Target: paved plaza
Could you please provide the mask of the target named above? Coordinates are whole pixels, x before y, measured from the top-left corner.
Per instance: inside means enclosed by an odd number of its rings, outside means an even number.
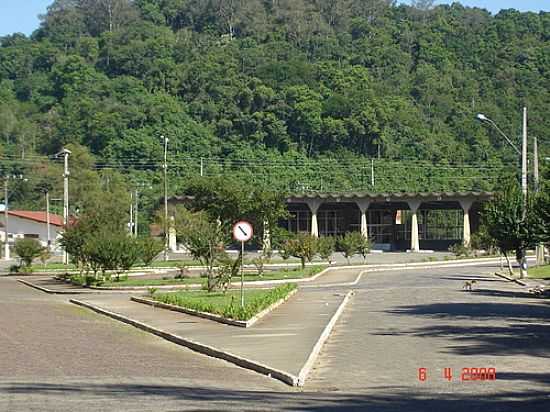
[[[12,277],[0,278],[0,411],[97,411],[264,410],[466,411],[547,411],[550,404],[550,308],[548,301],[534,298],[518,285],[494,277],[496,267],[486,264],[471,267],[368,272],[354,285],[350,285],[360,270],[354,269],[324,277],[313,283],[301,286],[301,291],[286,304],[248,331],[219,324],[229,335],[218,338],[217,346],[231,344],[236,351],[239,345],[265,362],[277,358],[277,351],[303,347],[307,333],[300,333],[300,324],[316,329],[302,305],[309,298],[319,304],[310,316],[329,317],[340,297],[352,289],[356,291],[324,347],[304,387],[297,389],[265,376],[192,351],[69,303],[70,296],[47,294],[20,284]],[[460,381],[460,370],[466,367],[494,367],[498,373],[496,381]],[[166,322],[182,332],[193,329],[187,315],[166,312]],[[100,295],[73,296],[79,299],[104,299],[114,305],[116,294]],[[462,292],[463,281],[478,279],[474,292]],[[277,325],[285,315],[292,317],[293,309],[297,313],[292,324]],[[427,368],[427,381],[418,381],[419,367]],[[452,368],[452,381],[443,378],[443,368]],[[292,359],[281,359],[280,368]],[[270,338],[250,335],[275,335]]]

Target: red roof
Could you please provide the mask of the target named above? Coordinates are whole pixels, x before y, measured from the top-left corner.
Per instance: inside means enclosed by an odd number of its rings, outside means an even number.
[[[8,210],[8,214],[11,216],[27,219],[42,223],[47,223],[46,212],[40,211],[28,211],[12,210]],[[50,224],[56,226],[63,226],[63,218],[56,214],[50,213]]]

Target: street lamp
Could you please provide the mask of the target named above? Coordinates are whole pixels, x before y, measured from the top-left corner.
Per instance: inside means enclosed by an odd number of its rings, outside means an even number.
[[[168,145],[169,139],[162,135],[160,136],[163,141],[164,145],[164,160],[163,164],[164,174],[164,224],[165,240],[164,257],[164,261],[168,261],[169,234],[168,215],[168,204],[167,191],[168,193],[167,171],[168,167],[167,156]]]
[[[498,126],[495,122],[482,113],[477,113],[476,118],[482,122],[489,123],[499,132],[521,157],[521,185],[523,197],[523,217],[525,218],[527,207],[527,193],[528,189],[527,174],[527,108],[523,107],[523,122],[522,145],[521,152],[518,148]],[[522,279],[526,273],[527,267],[527,261],[525,256],[525,252],[522,253],[521,272]]]
[[[508,137],[498,126],[495,122],[483,114],[481,113],[480,113],[476,115],[476,118],[482,122],[485,122],[491,124],[505,139],[514,149],[517,153],[521,155],[521,152],[517,147]]]

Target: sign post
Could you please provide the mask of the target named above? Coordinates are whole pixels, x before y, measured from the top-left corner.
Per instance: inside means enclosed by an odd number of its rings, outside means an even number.
[[[233,227],[233,238],[236,240],[241,242],[241,307],[244,307],[244,243],[252,238],[253,234],[253,230],[252,226],[249,222],[241,221],[236,223]]]

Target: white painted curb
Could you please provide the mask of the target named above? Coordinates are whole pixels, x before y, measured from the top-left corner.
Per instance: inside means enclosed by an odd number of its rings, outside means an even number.
[[[97,293],[97,292],[82,290],[58,290],[45,288],[43,287],[22,279],[15,279],[19,282],[25,285],[36,289],[49,294],[71,295],[78,294],[86,294]]]
[[[210,356],[225,360],[236,365],[268,376],[279,380],[292,386],[298,386],[299,382],[298,378],[291,374],[268,366],[263,364],[198,342],[173,334],[164,331],[146,324],[82,301],[71,299],[70,302],[123,322],[150,333],[154,334],[167,340],[195,351]]]
[[[298,289],[294,289],[285,297],[277,301],[247,321],[238,320],[226,318],[222,316],[210,313],[198,311],[179,306],[156,301],[154,300],[138,297],[131,297],[132,301],[149,305],[155,307],[161,308],[207,319],[217,322],[239,327],[243,327],[245,328],[250,327],[262,318],[284,303],[297,293]]]
[[[325,327],[321,335],[314,346],[312,351],[309,356],[306,362],[300,371],[298,377],[298,386],[303,386],[322,348],[326,341],[329,337],[336,323],[354,292],[355,291],[349,291],[334,314],[329,322]]]

